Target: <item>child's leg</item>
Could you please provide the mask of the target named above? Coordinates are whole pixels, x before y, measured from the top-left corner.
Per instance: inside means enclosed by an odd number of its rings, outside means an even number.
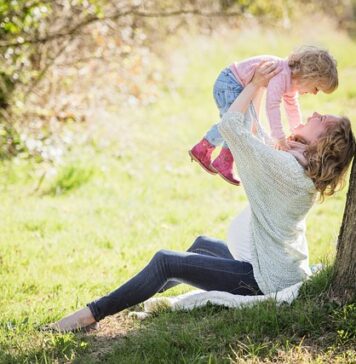
[[[213,162],[211,166],[215,169],[222,178],[228,182],[235,185],[239,185],[240,181],[235,178],[233,171],[234,159],[225,141],[219,155]],[[249,112],[251,112],[253,120],[252,127],[252,131],[255,135],[257,132],[257,126],[258,116],[255,110],[253,103],[251,103]]]
[[[244,88],[237,82],[230,69],[224,69],[220,74],[215,82],[213,92],[214,98],[220,113],[220,117],[224,114],[241,91]],[[202,140],[189,151],[191,158],[196,161],[208,172],[212,174],[218,173],[219,169],[211,167],[211,156],[213,151],[216,146],[221,145],[224,141],[218,130],[218,124],[214,124],[208,131]],[[231,177],[231,179],[234,184],[238,184],[239,182]]]
[[[211,165],[214,170],[225,180],[230,183],[235,185],[239,185],[240,181],[234,176],[233,169],[234,159],[230,151],[226,142],[224,140],[221,151],[218,157],[213,161]],[[229,87],[225,87],[224,92],[217,90],[216,94],[216,98],[220,111],[221,116],[227,111],[243,89],[243,86],[238,83],[235,79],[231,71],[229,69],[226,73],[226,77],[229,81]],[[259,109],[262,93],[259,93],[254,101],[258,111]],[[257,122],[258,118],[258,114],[255,109],[254,104],[252,104],[251,107],[252,116]],[[254,122],[254,125],[257,131],[257,127]]]
[[[216,147],[224,143],[224,140],[220,133],[218,129],[218,123],[212,126],[205,135],[204,138],[205,139],[211,144],[215,147]]]
[[[214,99],[219,110],[220,118],[225,113],[226,113],[229,108],[243,89],[243,86],[238,82],[230,69],[226,68],[221,72],[216,81],[214,85],[213,92]],[[212,126],[207,133],[205,137],[210,143],[216,146],[225,142],[218,130],[218,123]]]

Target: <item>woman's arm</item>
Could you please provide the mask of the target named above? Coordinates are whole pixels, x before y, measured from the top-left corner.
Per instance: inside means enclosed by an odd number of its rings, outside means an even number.
[[[256,95],[259,89],[259,87],[251,82],[247,85],[236,99],[231,105],[228,111],[233,112],[238,112],[245,113],[247,110],[252,100]]]

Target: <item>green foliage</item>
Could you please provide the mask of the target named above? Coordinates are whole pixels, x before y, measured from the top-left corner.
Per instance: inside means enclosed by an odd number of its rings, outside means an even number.
[[[103,10],[102,5],[107,2],[103,0],[69,0],[64,3],[46,0],[0,0],[0,59],[1,63],[0,70],[0,109],[8,111],[1,116],[6,119],[7,126],[6,131],[6,142],[1,141],[1,157],[10,157],[26,150],[27,156],[38,158],[41,153],[33,152],[26,147],[26,141],[21,139],[14,139],[15,130],[14,126],[8,127],[17,123],[16,129],[26,129],[29,124],[41,125],[35,120],[38,112],[29,112],[29,97],[56,59],[70,34],[66,35],[75,24],[73,20],[85,22],[86,19],[103,17]],[[44,130],[38,130],[32,135],[32,139],[44,134]],[[40,97],[34,110],[40,109],[39,104],[43,102]],[[55,100],[48,99],[46,103],[51,103]],[[51,135],[48,135],[47,141],[51,141]],[[58,117],[61,121],[63,117]]]
[[[0,161],[11,157],[20,153],[24,153],[26,151],[26,147],[24,145],[21,140],[20,135],[16,129],[11,125],[6,122],[1,123],[1,118],[0,121]]]
[[[15,81],[9,76],[3,72],[0,72],[0,109],[6,109],[8,106],[8,101],[9,97],[14,89],[15,85]]]
[[[157,89],[154,84],[161,79],[155,70],[143,77],[141,71],[151,60],[147,58],[148,51],[157,53],[160,57],[160,44],[179,28],[209,30],[211,19],[207,17],[163,16],[180,10],[207,13],[234,11],[242,15],[231,18],[214,18],[214,26],[230,20],[240,22],[243,16],[254,17],[260,21],[278,25],[288,25],[290,19],[319,11],[328,13],[331,9],[342,24],[348,3],[343,0],[314,1],[234,0],[221,0],[217,3],[203,0],[179,1],[127,1],[119,2],[111,0],[67,0],[63,2],[47,0],[0,0],[0,109],[7,109],[7,123],[15,125],[20,132],[30,124],[38,125],[31,138],[40,138],[42,125],[37,118],[45,119],[45,125],[55,119],[61,124],[63,114],[70,114],[70,119],[78,122],[85,119],[80,108],[84,108],[83,101],[88,90],[94,83],[91,79],[86,87],[80,87],[80,91],[71,89],[73,85],[79,83],[83,75],[83,65],[93,64],[93,58],[98,58],[92,69],[98,69],[101,56],[105,63],[117,58],[117,64],[113,67],[109,64],[102,73],[113,73],[112,77],[107,76],[111,87],[118,87],[123,96],[120,102],[133,104],[154,102],[157,97]],[[43,158],[43,153],[26,148],[26,141],[21,139],[22,147],[18,148],[17,144],[2,147],[2,155],[8,151],[8,158],[25,149],[27,157],[55,161],[55,159]],[[67,98],[72,100],[75,94],[81,100],[68,106]],[[109,33],[105,19],[110,18],[110,25],[117,30]],[[90,96],[94,103],[102,102],[99,95]],[[156,14],[154,18],[142,16],[136,12]],[[147,94],[144,87],[154,89]],[[52,142],[51,135],[47,135],[47,141]],[[10,135],[8,141],[14,140]]]
[[[19,1],[15,0],[9,1],[0,1],[0,39],[2,40],[0,50],[0,57],[2,64],[0,71],[1,77],[1,94],[2,104],[7,105],[10,100],[15,84],[25,84],[29,82],[33,76],[33,72],[35,67],[35,63],[31,57],[35,57],[39,49],[35,44],[33,47],[26,46],[20,47],[22,43],[29,39],[35,40],[41,30],[40,26],[46,24],[46,20],[51,12],[51,6],[49,1],[39,1],[33,0]],[[11,87],[4,87],[4,84],[11,85]]]
[[[293,8],[291,1],[285,1],[281,2],[277,1],[261,0],[253,1],[255,0],[238,0],[236,1],[244,10],[244,11],[249,13],[257,17],[261,17],[266,16],[270,18],[279,19],[286,15],[285,11],[288,7],[291,11]]]
[[[50,187],[48,191],[49,194],[56,195],[65,193],[71,191],[80,187],[89,181],[93,177],[94,171],[91,167],[81,166],[78,162],[78,164],[67,165],[60,169],[57,177]]]

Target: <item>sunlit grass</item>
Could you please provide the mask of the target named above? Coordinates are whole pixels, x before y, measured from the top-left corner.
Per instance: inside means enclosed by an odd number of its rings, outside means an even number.
[[[98,117],[96,130],[91,143],[73,148],[57,171],[57,175],[48,175],[37,191],[40,169],[20,160],[1,165],[0,246],[1,311],[0,326],[0,362],[50,362],[56,359],[73,360],[89,350],[91,343],[87,337],[69,335],[57,336],[41,333],[36,329],[39,325],[55,320],[118,286],[142,268],[154,253],[161,248],[185,250],[197,236],[203,234],[225,239],[229,222],[247,204],[243,188],[236,188],[213,176],[207,174],[189,160],[187,151],[219,117],[212,96],[212,85],[219,71],[233,61],[256,54],[268,53],[286,56],[295,46],[311,38],[328,47],[338,60],[340,67],[340,87],[334,94],[303,97],[301,101],[304,117],[313,111],[344,113],[355,121],[355,44],[342,33],[318,26],[318,31],[278,33],[272,30],[249,29],[211,36],[187,37],[176,41],[166,72],[167,84],[172,85],[155,105],[136,110],[132,109],[116,110],[107,118]],[[304,330],[310,332],[308,320],[316,315],[317,303],[310,303],[310,313],[306,309],[308,304],[299,301],[292,311],[286,306],[280,311],[269,305],[238,311],[209,308],[195,311],[191,316],[184,313],[166,313],[150,321],[141,335],[127,338],[127,346],[121,346],[106,358],[110,362],[130,362],[143,362],[142,349],[147,349],[146,362],[155,362],[160,357],[168,362],[200,362],[227,362],[261,355],[272,358],[282,348],[287,356],[291,332],[286,326],[294,324],[299,328],[291,347],[298,347]],[[345,190],[324,203],[313,208],[308,218],[308,235],[311,263],[332,261],[345,201]],[[328,315],[333,318],[333,308],[327,307],[318,323],[326,323]],[[172,295],[188,290],[188,286],[181,286],[166,293]],[[337,351],[336,332],[329,344]],[[350,330],[344,321],[333,327]]]
[[[56,195],[66,193],[74,189],[76,189],[88,182],[93,175],[93,170],[90,168],[84,167],[79,164],[74,165],[66,165],[61,169],[59,171],[58,175],[49,188],[47,192],[49,194]]]

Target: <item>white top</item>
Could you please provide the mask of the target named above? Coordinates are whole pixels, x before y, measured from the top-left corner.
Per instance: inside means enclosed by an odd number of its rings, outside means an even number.
[[[230,252],[236,260],[252,263],[251,248],[251,231],[250,227],[251,215],[251,210],[249,204],[240,214],[233,219],[230,225],[228,232],[227,244]]]
[[[218,127],[221,134],[228,145],[232,153],[249,202],[251,211],[250,226],[251,263],[253,267],[254,275],[259,287],[264,294],[280,291],[301,281],[311,274],[308,262],[308,250],[305,232],[306,228],[305,217],[316,199],[316,189],[311,179],[307,177],[302,167],[292,154],[283,151],[279,151],[266,144],[261,133],[256,136],[251,133],[252,121],[250,109],[246,114],[238,112],[228,112],[224,114]]]

